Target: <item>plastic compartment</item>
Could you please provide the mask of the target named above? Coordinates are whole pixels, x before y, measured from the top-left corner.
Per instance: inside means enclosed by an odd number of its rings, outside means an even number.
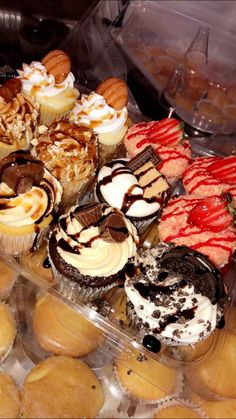
[[[167,96],[168,101],[173,105],[177,114],[192,126],[203,131],[218,133],[219,132],[232,132],[236,131],[235,116],[235,106],[236,102],[235,89],[236,82],[235,73],[236,64],[235,53],[235,35],[226,28],[221,30],[221,16],[213,13],[214,19],[209,17],[208,21],[193,11],[190,4],[185,14],[183,10],[173,10],[170,4],[166,5],[162,2],[148,1],[144,2],[136,1],[131,2],[125,23],[121,29],[113,31],[113,35],[124,54],[134,65],[140,69],[144,76],[158,92],[160,98],[163,91],[168,84],[177,64],[184,63],[183,77],[185,81],[184,88],[177,93],[174,98]],[[208,54],[208,60],[206,65],[196,68],[190,63],[187,67],[184,56],[200,26],[209,27]]]

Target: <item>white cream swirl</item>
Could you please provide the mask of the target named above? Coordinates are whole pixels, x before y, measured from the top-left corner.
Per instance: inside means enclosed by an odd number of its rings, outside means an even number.
[[[52,212],[53,207],[57,206],[60,202],[62,193],[62,186],[45,168],[45,174],[39,186],[34,186],[27,192],[19,194],[15,194],[14,191],[3,182],[0,183],[0,222],[11,227],[20,227],[39,223],[48,215]]]
[[[136,243],[138,243],[138,238],[136,229],[123,215],[128,234],[124,241],[120,242],[109,242],[103,239],[97,224],[85,227],[79,222],[75,214],[77,206],[71,208],[70,212],[66,215],[60,217],[59,225],[54,234],[57,242],[57,250],[62,259],[68,264],[77,269],[83,275],[88,275],[94,277],[107,277],[116,274],[123,269],[129,259],[136,255]],[[107,217],[110,213],[119,211],[113,208],[105,206],[103,211],[102,218]]]
[[[38,99],[43,96],[51,97],[59,94],[64,91],[68,88],[73,88],[75,79],[72,73],[69,73],[65,80],[61,84],[56,83],[53,75],[48,73],[46,67],[42,63],[37,61],[33,61],[30,65],[24,64],[23,63],[22,70],[18,70],[19,77],[22,83],[22,90]]]
[[[128,112],[126,107],[118,111],[108,105],[104,97],[92,91],[89,95],[82,95],[81,99],[77,101],[75,105],[70,114],[70,122],[78,123],[89,127],[93,129],[95,133],[100,134],[104,134],[118,131],[124,126],[127,120]]]

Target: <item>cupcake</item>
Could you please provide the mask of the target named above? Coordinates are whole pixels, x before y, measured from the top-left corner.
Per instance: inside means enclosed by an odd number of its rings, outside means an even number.
[[[3,86],[0,86],[0,160],[13,152],[20,149],[29,149],[31,140],[37,132],[37,127],[39,112],[39,106],[34,100],[26,96],[21,90],[21,83],[19,79],[15,78],[6,81]]]
[[[186,405],[181,403],[179,403],[175,400],[171,401],[173,402],[170,401],[165,404],[165,403],[158,408],[154,414],[153,419],[187,419],[202,418],[206,418],[206,416],[203,411],[192,403],[186,401]]]
[[[16,324],[13,316],[9,307],[9,306],[2,302],[0,302],[0,323],[2,326],[0,330],[0,362],[4,362],[2,361],[7,357],[10,352],[12,348],[13,344],[16,334]]]
[[[6,264],[1,260],[0,261],[0,270],[1,274],[0,279],[0,301],[4,301],[8,299],[10,295],[12,288],[14,285],[16,281],[17,277],[17,272],[12,268]]]
[[[48,294],[39,299],[36,304],[33,315],[33,327],[36,339],[42,349],[55,355],[62,355],[74,357],[79,357],[84,356],[96,349],[104,340],[102,331],[95,327],[91,322],[87,320],[76,311],[60,300]]]
[[[30,64],[23,64],[22,69],[18,71],[22,86],[22,90],[24,94],[34,99],[40,106],[40,114],[41,122],[46,125],[49,126],[55,121],[67,116],[72,108],[79,94],[78,90],[74,88],[74,75],[70,72],[71,66],[70,59],[62,50],[54,50],[49,53],[43,58],[41,62],[34,61]]]
[[[160,121],[142,122],[130,127],[124,139],[124,144],[129,157],[133,158],[148,145],[152,146],[159,156],[161,161],[158,165],[158,170],[171,182],[181,177],[182,173],[186,170],[190,162],[191,154],[190,142],[184,135],[183,123],[173,118],[166,118]]]
[[[42,163],[27,152],[19,151],[8,156],[0,161],[0,238],[1,248],[9,254],[15,255],[23,253],[37,246],[53,219],[53,209],[60,203],[62,188],[59,182],[44,168]]]
[[[203,404],[202,409],[209,418],[214,419],[219,419],[217,418],[226,419],[233,419],[235,418],[236,406],[236,400],[232,399],[225,399],[227,400],[215,401],[207,401]]]
[[[230,259],[236,247],[236,230],[233,221],[233,214],[228,210],[230,195],[223,196],[201,197],[194,195],[171,198],[163,211],[159,225],[159,232],[160,240],[166,242],[171,242],[177,245],[184,245],[200,252],[205,255],[218,267],[224,266]]]
[[[0,371],[0,392],[1,396],[0,409],[0,418],[7,418],[12,419],[19,418],[21,413],[21,409],[20,394],[18,389],[15,383],[11,377],[6,372]]]
[[[62,120],[59,122],[55,122],[48,130],[32,141],[33,146],[32,153],[43,162],[45,166],[50,172],[54,176],[59,180],[63,188],[62,202],[65,207],[74,205],[79,193],[93,177],[97,166],[97,138],[89,128],[72,124]]]
[[[115,361],[115,373],[121,388],[126,395],[141,402],[161,402],[162,399],[177,392],[177,388],[179,384],[178,371],[165,365],[146,355],[141,353],[137,350],[131,348],[122,352],[120,356]]]
[[[219,195],[222,193],[230,193],[234,197],[236,197],[236,156],[232,156],[224,157],[224,158],[216,156],[212,157],[199,157],[194,160],[183,174],[183,185],[187,193],[197,195],[204,196]]]
[[[117,209],[110,207],[105,204],[94,203],[84,206],[75,206],[66,214],[60,217],[58,225],[52,233],[49,239],[49,257],[55,279],[58,283],[59,289],[62,294],[73,300],[91,301],[100,297],[110,289],[117,285],[123,277],[124,268],[135,255],[138,242],[138,236],[135,228],[129,220]]]
[[[125,280],[125,290],[127,297],[127,308],[131,327],[140,330],[139,337],[145,346],[155,338],[167,345],[193,345],[207,338],[214,331],[217,326],[221,327],[223,323],[223,301],[224,293],[220,273],[206,257],[185,247],[178,247],[168,250],[168,245],[162,244],[152,249],[140,250],[138,261],[141,272]]]
[[[22,392],[22,412],[24,418],[96,418],[104,402],[104,395],[99,381],[94,373],[85,363],[80,360],[62,356],[51,357],[37,364],[28,374],[24,382]]]
[[[99,200],[119,209],[135,224],[139,231],[145,227],[153,220],[157,217],[159,211],[166,197],[166,191],[170,188],[163,175],[156,169],[157,164],[159,160],[151,146],[147,147],[132,160],[124,159],[117,159],[105,164],[98,173],[96,192]]]
[[[117,154],[119,149],[122,145],[122,141],[128,129],[130,122],[128,118],[128,112],[126,107],[128,100],[128,89],[125,82],[117,78],[110,77],[99,84],[95,92],[92,92],[88,95],[83,95],[76,103],[69,116],[69,120],[74,123],[87,126],[93,129],[96,134],[98,134],[99,150],[99,164],[101,165],[105,162],[113,158]]]

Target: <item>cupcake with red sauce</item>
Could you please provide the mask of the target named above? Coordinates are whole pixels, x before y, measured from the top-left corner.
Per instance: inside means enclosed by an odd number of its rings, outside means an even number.
[[[182,179],[184,188],[188,194],[193,194],[203,196],[218,195],[222,193],[230,193],[235,200],[236,196],[236,156],[230,156],[222,158],[222,157],[215,156],[213,157],[198,157],[193,161],[184,173]]]
[[[160,240],[173,243],[176,245],[185,245],[206,255],[218,267],[224,266],[230,259],[236,247],[236,229],[234,225],[234,209],[231,194],[217,195],[205,197],[200,197],[195,195],[172,198],[168,203],[164,209],[160,220],[159,229]]]
[[[142,122],[130,127],[124,139],[124,143],[129,157],[133,157],[149,145],[151,145],[160,157],[161,161],[158,166],[158,170],[169,180],[175,180],[181,177],[183,172],[186,170],[190,162],[191,154],[190,142],[189,141],[184,134],[183,123],[173,118],[166,118],[160,121]]]

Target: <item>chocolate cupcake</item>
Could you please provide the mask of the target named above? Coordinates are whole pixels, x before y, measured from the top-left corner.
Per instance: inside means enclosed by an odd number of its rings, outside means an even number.
[[[91,301],[100,297],[107,291],[118,284],[127,263],[135,256],[138,237],[135,227],[124,216],[119,210],[108,206],[104,204],[93,203],[82,207],[76,206],[72,207],[68,213],[60,217],[58,225],[52,233],[49,239],[49,256],[55,279],[58,283],[60,292],[64,295],[73,300]]]
[[[168,245],[162,244],[155,248],[140,251],[139,263],[141,273],[133,278],[127,278],[125,285],[125,289],[128,301],[128,312],[132,326],[141,330],[141,337],[144,343],[148,340],[147,335],[152,335],[166,345],[192,345],[205,339],[213,332],[215,328],[223,326],[223,305],[225,297],[219,271],[215,267],[205,256],[186,247],[168,248]]]

